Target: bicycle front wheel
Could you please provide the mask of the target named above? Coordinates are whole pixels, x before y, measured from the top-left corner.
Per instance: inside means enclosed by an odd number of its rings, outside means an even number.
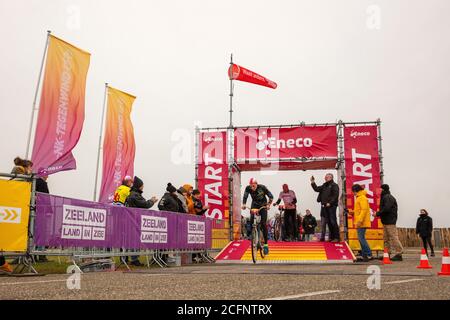
[[[252,252],[252,257],[253,263],[256,263],[257,258],[257,254],[259,241],[259,236],[256,227],[253,227],[252,232],[251,248]]]

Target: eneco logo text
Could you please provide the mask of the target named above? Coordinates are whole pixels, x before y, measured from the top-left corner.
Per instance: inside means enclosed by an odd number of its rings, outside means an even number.
[[[356,139],[356,137],[365,136],[370,136],[370,132],[365,132],[351,131],[350,136],[350,137],[354,137],[352,138]]]

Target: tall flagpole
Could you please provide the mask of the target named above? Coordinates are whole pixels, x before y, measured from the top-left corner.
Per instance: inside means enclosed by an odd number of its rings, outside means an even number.
[[[28,136],[27,143],[26,153],[25,158],[28,159],[31,140],[32,131],[34,119],[35,111],[37,110],[36,107],[37,98],[40,86],[43,69],[46,55],[48,47],[51,31],[49,30],[48,29],[45,47],[42,59],[39,73],[38,80],[34,97],[32,108],[31,118],[30,123]]]
[[[96,201],[97,191],[98,176],[100,157],[101,147],[104,118],[105,111],[107,98],[108,84],[109,83],[105,83],[105,87],[104,100],[103,105],[101,122],[100,131],[98,148],[97,161],[96,171],[95,178],[95,184],[94,188],[93,201]]]
[[[230,72],[231,74],[229,75],[230,79],[230,95],[229,93],[230,99],[230,111],[229,109],[230,117],[229,128],[232,128],[233,126],[232,120],[233,106],[233,90],[234,92],[233,84],[232,71],[233,73],[232,67],[233,69],[233,54],[231,54],[230,65]]]
[[[233,178],[232,174],[233,156],[233,124],[232,120],[234,87],[233,86],[233,55],[231,52],[230,63],[230,72],[229,76],[230,80],[230,109],[229,111],[230,115],[230,119],[229,126],[227,132],[227,141],[228,139],[227,148],[228,175],[228,179],[229,187],[228,186],[229,197],[228,202],[229,206],[228,211],[229,209],[229,238],[231,242],[234,238],[233,232],[234,228],[233,223],[234,223],[233,218]]]

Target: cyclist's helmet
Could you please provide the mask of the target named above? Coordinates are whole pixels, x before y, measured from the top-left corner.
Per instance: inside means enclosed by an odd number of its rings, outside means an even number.
[[[258,183],[256,179],[254,178],[250,178],[249,183],[249,185],[257,183],[256,184]]]

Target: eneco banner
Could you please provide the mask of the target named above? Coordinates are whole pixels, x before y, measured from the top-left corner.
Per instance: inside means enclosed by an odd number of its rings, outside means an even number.
[[[32,157],[34,171],[41,175],[49,175],[60,171],[76,169],[76,162],[71,152],[78,142],[83,127],[85,112],[85,95],[86,79],[90,61],[90,54],[54,36],[50,35],[43,83]]]
[[[27,248],[28,234],[29,210],[31,191],[31,183],[29,182],[20,181],[0,180],[0,251],[15,252],[26,252]]]
[[[235,129],[234,136],[234,155],[237,162],[240,163],[249,161],[270,160],[301,158],[328,157],[337,158],[337,139],[336,126],[298,126],[300,127],[278,128],[263,128]]]
[[[228,244],[230,238],[229,231],[229,169],[227,161],[227,131],[218,131],[216,132],[199,132],[199,146],[197,179],[197,188],[201,191],[203,204],[210,206],[204,216],[215,219],[212,226],[212,248],[222,248]]]
[[[354,197],[351,190],[352,185],[359,184],[365,188],[372,213],[377,211],[379,206],[381,181],[380,176],[380,169],[377,126],[354,126],[354,127],[344,127],[344,142],[346,181],[347,207],[350,213],[354,208]],[[383,240],[383,229],[380,218],[371,217],[372,228],[367,230],[366,237],[372,250],[383,250],[384,245]],[[360,247],[355,226],[353,222],[353,216],[349,215],[348,223],[349,233],[349,245],[354,250],[359,250]]]
[[[109,202],[113,202],[114,193],[117,187],[121,184],[124,177],[128,175],[133,177],[134,169],[135,147],[134,132],[132,123],[130,118],[133,103],[136,97],[111,87],[107,87],[107,112],[104,141],[103,144],[103,163],[101,187],[99,201],[104,203]]]

